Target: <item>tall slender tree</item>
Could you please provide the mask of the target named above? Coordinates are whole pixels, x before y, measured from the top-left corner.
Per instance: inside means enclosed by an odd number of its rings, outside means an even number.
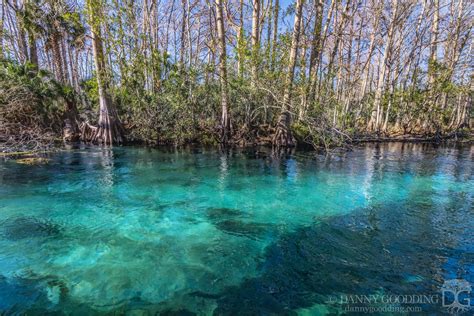
[[[109,93],[109,75],[107,74],[106,61],[104,54],[103,42],[101,32],[101,20],[103,17],[103,9],[101,0],[87,0],[87,6],[89,17],[89,22],[91,29],[94,60],[99,97],[99,121],[97,127],[91,135],[91,141],[101,143],[105,145],[119,144],[124,141],[123,134],[123,128],[118,116],[117,112]]]
[[[5,14],[5,5],[4,1],[6,0],[1,0],[0,3],[0,7],[1,11],[0,16],[0,59],[3,59],[4,57],[4,41],[3,39]]]
[[[255,85],[258,78],[259,57],[260,45],[260,14],[261,0],[253,0],[252,3],[253,7],[252,14],[252,30],[251,34],[252,54],[252,60],[251,64],[252,72],[252,82],[251,80],[252,85]]]
[[[384,51],[379,65],[380,67],[380,74],[378,80],[377,87],[375,92],[374,103],[368,127],[369,130],[378,132],[380,130],[383,112],[382,103],[382,98],[385,91],[386,79],[389,74],[390,68],[390,62],[394,38],[394,34],[395,26],[397,22],[396,18],[398,13],[398,0],[394,0],[391,9],[391,17],[389,22]]]
[[[275,2],[273,8],[273,30],[272,43],[273,41],[271,52],[271,58],[270,62],[272,71],[275,67],[276,61],[276,52],[278,35],[279,15],[280,6],[279,4],[279,0],[275,0]]]
[[[222,144],[226,144],[229,142],[231,135],[231,131],[230,118],[228,106],[229,101],[228,98],[227,66],[227,61],[225,31],[224,21],[223,6],[222,0],[215,0],[215,4],[217,24],[217,31],[219,47],[219,71],[220,79],[221,101],[221,135],[220,139]]]
[[[324,4],[323,0],[314,0],[314,7],[315,15],[313,31],[313,38],[311,44],[311,48],[309,68],[310,72],[309,80],[310,82],[309,87],[307,93],[306,102],[311,102],[315,100],[314,95],[316,91],[317,81],[318,73],[317,75],[319,60],[320,56],[322,47],[321,46],[321,35],[323,18]]]
[[[296,9],[290,54],[287,69],[287,74],[285,82],[285,88],[282,101],[281,112],[278,121],[275,134],[272,143],[278,147],[292,147],[296,145],[296,143],[291,131],[291,97],[297,58],[300,34],[302,15],[304,0],[297,0],[296,5]]]

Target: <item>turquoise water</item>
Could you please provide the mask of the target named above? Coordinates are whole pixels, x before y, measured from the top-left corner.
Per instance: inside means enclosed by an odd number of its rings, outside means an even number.
[[[70,149],[50,155],[50,164],[31,166],[18,164],[12,160],[0,161],[0,312],[38,314],[52,313],[80,315],[94,314],[171,315],[301,314],[310,315],[343,313],[344,305],[331,299],[342,294],[407,293],[437,293],[446,279],[465,279],[474,286],[474,198],[473,147],[441,147],[394,143],[360,146],[350,152],[326,155],[304,152],[276,154],[267,149],[222,151],[206,149],[167,150],[130,147],[109,149],[93,148]],[[435,313],[446,311],[438,304],[426,304],[423,311]]]

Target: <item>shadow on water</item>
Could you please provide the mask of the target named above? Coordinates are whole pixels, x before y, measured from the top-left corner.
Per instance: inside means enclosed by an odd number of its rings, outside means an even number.
[[[218,306],[214,313],[218,315],[246,315],[293,314],[296,309],[308,308],[317,304],[324,305],[325,310],[334,313],[341,312],[342,305],[330,304],[332,298],[345,294],[367,295],[380,293],[401,295],[412,294],[439,294],[440,287],[445,279],[461,278],[473,283],[474,253],[472,230],[472,222],[466,222],[466,218],[472,219],[474,214],[472,200],[468,200],[461,194],[456,197],[445,210],[446,214],[433,214],[431,205],[412,204],[403,202],[375,206],[359,210],[348,216],[337,217],[305,227],[284,235],[266,249],[266,253],[260,265],[261,275],[255,278],[248,279],[238,286],[229,288],[218,296],[217,302]],[[443,312],[440,303],[422,306],[424,312]],[[447,229],[455,234],[446,235]],[[468,250],[459,251],[468,245]]]
[[[237,209],[221,207],[211,207],[207,209],[207,216],[210,220],[214,221],[218,221],[224,219],[236,218],[240,218],[245,216],[245,213]]]
[[[203,305],[215,306],[215,315],[240,315],[293,314],[297,309],[311,308],[320,303],[328,312],[339,313],[344,306],[332,303],[331,297],[343,294],[426,294],[438,293],[445,279],[463,278],[474,285],[474,213],[472,188],[459,192],[448,192],[443,189],[433,189],[437,184],[433,179],[437,174],[452,176],[452,180],[463,184],[472,179],[472,155],[468,151],[394,144],[370,146],[353,153],[341,153],[330,157],[288,154],[275,155],[267,151],[236,152],[217,157],[213,151],[195,150],[189,155],[170,150],[166,152],[138,149],[132,153],[119,148],[112,151],[72,152],[56,157],[52,164],[29,168],[30,172],[26,178],[22,172],[27,167],[11,164],[0,172],[0,183],[12,191],[22,184],[29,185],[34,179],[36,184],[52,183],[59,177],[78,180],[94,174],[93,183],[100,182],[101,188],[128,181],[126,173],[114,172],[133,163],[139,166],[154,162],[157,169],[165,167],[187,172],[184,180],[173,175],[163,178],[147,178],[146,186],[155,181],[189,187],[198,183],[193,174],[201,175],[197,170],[219,169],[224,187],[234,189],[247,186],[248,182],[232,183],[232,172],[247,175],[272,175],[271,179],[292,179],[298,170],[310,174],[321,169],[331,175],[366,174],[367,181],[388,180],[396,173],[432,177],[409,189],[405,201],[384,201],[357,210],[347,215],[321,219],[290,231],[277,229],[277,225],[269,225],[252,221],[251,213],[234,208],[207,208],[205,216],[216,228],[229,235],[256,240],[269,236],[272,242],[258,258],[258,276],[245,279],[240,284],[210,293],[185,289],[183,295],[193,301],[204,301]],[[72,301],[66,287],[67,282],[59,277],[15,276],[4,276],[0,274],[0,311],[25,312],[35,315],[64,310],[79,315],[101,314],[81,303]],[[61,238],[64,229],[58,224],[33,217],[16,217],[0,222],[0,239],[24,242],[30,239],[41,241],[47,238]],[[187,302],[170,299],[162,304],[142,302],[139,297],[125,302],[115,310],[108,310],[107,314],[125,314],[128,310],[143,311],[142,315],[192,315],[194,310]],[[182,200],[152,206],[147,210],[162,214],[168,209],[195,207],[188,196]],[[423,306],[423,312],[435,314],[444,312],[439,304]],[[241,256],[249,255],[236,244],[225,244],[229,251],[239,251]],[[210,282],[223,271],[213,271],[204,278]],[[163,251],[151,243],[143,247]],[[239,273],[240,266],[231,266],[235,273]],[[405,189],[396,181],[396,191]],[[444,200],[438,204],[436,199],[440,194]],[[136,172],[151,172],[146,168],[142,171],[138,168]],[[105,196],[97,196],[98,204]],[[211,178],[214,173],[202,175]],[[136,241],[129,241],[130,248]]]
[[[228,208],[207,208],[207,216],[211,222],[215,225],[216,228],[227,234],[257,240],[264,238],[266,236],[274,234],[276,227],[273,225],[262,223],[252,222],[248,214],[236,209]]]
[[[62,229],[60,225],[52,222],[48,220],[45,220],[33,217],[19,217],[14,219],[4,221],[0,223],[0,235],[7,239],[12,241],[21,240],[27,238],[55,237],[58,237],[60,234]]]

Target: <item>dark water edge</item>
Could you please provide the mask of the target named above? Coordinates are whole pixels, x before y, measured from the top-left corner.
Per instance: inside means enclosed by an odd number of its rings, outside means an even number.
[[[329,151],[346,151],[360,145],[368,145],[396,143],[413,144],[420,144],[438,146],[468,146],[474,144],[474,134],[458,133],[451,133],[451,135],[439,136],[431,136],[407,135],[400,137],[393,137],[389,136],[385,137],[370,134],[366,135],[356,135],[349,141],[343,145],[330,147]],[[245,150],[272,149],[273,152],[282,153],[293,153],[296,151],[313,151],[317,153],[324,153],[328,151],[323,147],[315,148],[310,144],[305,142],[299,141],[295,148],[273,148],[272,143],[260,143],[256,142],[244,145],[230,144],[226,147],[219,144],[208,145],[197,142],[192,142],[176,145],[164,143],[162,144],[150,144],[140,140],[128,140],[123,144],[115,146],[120,147],[150,148],[167,150],[174,149],[203,149],[230,150]],[[26,150],[20,150],[15,147],[4,146],[0,142],[0,158],[15,158],[27,156],[45,156],[49,153],[60,151],[64,149],[76,149],[101,146],[82,142],[65,142],[56,141],[54,147],[50,147],[43,150],[30,151]]]
[[[198,306],[200,302],[214,302],[214,315],[293,315],[297,312],[308,308],[310,314],[344,314],[344,304],[333,303],[332,298],[344,294],[356,294],[393,293],[399,295],[421,294],[437,294],[446,279],[463,279],[474,285],[474,213],[473,188],[450,193],[448,201],[440,209],[434,201],[424,197],[438,195],[437,191],[430,186],[418,188],[412,192],[407,200],[390,200],[357,209],[349,214],[317,219],[293,230],[275,233],[279,236],[266,247],[263,255],[258,260],[258,276],[245,279],[241,284],[215,292],[194,291],[183,295]],[[100,310],[70,299],[67,287],[60,277],[53,275],[24,275],[8,280],[0,274],[0,303],[7,298],[9,309],[5,314],[52,315],[123,315],[195,315],[192,311],[174,301],[156,304],[142,300],[139,296],[134,300],[124,301],[119,308]],[[473,167],[471,146],[460,144],[441,145],[431,144],[391,143],[385,144],[377,143],[354,147],[354,151],[368,146],[373,150],[376,163],[385,159],[394,160],[414,152],[422,152],[428,156],[442,150],[453,149],[462,159],[452,164],[452,173],[458,182],[473,181],[472,171],[464,171]],[[243,224],[241,212],[231,209],[209,209],[208,218],[219,230],[238,238],[248,238],[257,240],[266,234],[274,234],[277,228],[269,225]],[[56,238],[62,234],[62,229],[56,224],[25,217],[2,225],[4,236],[13,242],[31,237],[40,238]],[[301,156],[317,160],[327,159],[325,155],[309,151],[288,151],[277,155],[267,147],[230,149],[231,154],[240,154],[249,159],[263,160],[284,159]],[[396,172],[413,173],[415,168],[422,174],[435,174],[436,160],[416,161],[416,167],[402,165]],[[160,147],[161,152],[185,151],[192,155],[215,149],[190,146],[186,148]],[[336,171],[351,159],[350,152],[343,151],[332,154],[336,162],[331,167]],[[447,310],[438,305],[424,304],[423,314],[448,314]],[[55,288],[62,303],[51,307],[50,293],[38,289]],[[381,177],[387,167],[380,163],[377,175]],[[399,152],[401,157],[390,157],[389,152]],[[30,306],[25,306],[23,302],[35,302]]]

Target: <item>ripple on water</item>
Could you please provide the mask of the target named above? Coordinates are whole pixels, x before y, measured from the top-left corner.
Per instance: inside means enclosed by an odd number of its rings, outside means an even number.
[[[61,311],[78,315],[99,314],[172,315],[247,314],[338,313],[339,309],[326,303],[328,295],[352,292],[436,290],[445,278],[463,278],[474,283],[472,258],[474,239],[472,232],[474,185],[472,158],[469,148],[452,150],[384,145],[366,146],[332,156],[316,156],[312,153],[274,156],[269,152],[235,151],[224,153],[203,149],[190,152],[133,148],[91,149],[59,153],[51,156],[54,163],[42,167],[9,165],[0,169],[0,310],[14,313],[47,314]]]

